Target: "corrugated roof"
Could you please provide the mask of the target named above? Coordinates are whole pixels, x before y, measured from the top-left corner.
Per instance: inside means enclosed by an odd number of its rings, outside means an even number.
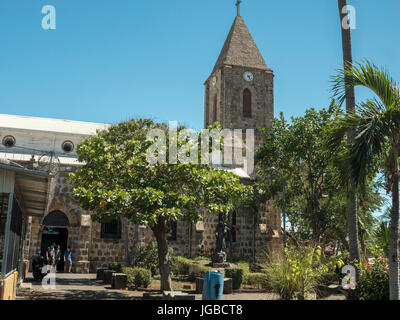
[[[102,130],[106,129],[111,125],[97,123],[56,119],[25,116],[21,116],[4,114],[0,114],[0,129],[10,128],[15,129],[19,129],[31,131],[36,131],[58,133],[62,133],[82,135],[95,135],[97,130]]]

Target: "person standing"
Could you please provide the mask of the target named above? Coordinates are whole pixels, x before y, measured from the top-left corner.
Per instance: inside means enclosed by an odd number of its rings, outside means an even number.
[[[55,243],[52,243],[48,248],[46,252],[46,257],[47,263],[48,265],[52,265],[54,264],[55,256]]]
[[[70,274],[72,267],[71,249],[72,248],[68,247],[67,248],[64,254],[64,258],[65,272],[69,272]]]
[[[60,246],[61,245],[57,245],[55,252],[55,256],[54,267],[56,272],[57,272],[58,266],[58,264],[60,260],[62,255],[62,252]]]

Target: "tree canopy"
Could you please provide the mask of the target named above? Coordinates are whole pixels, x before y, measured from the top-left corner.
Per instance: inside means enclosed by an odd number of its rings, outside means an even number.
[[[227,215],[233,209],[252,195],[252,187],[241,184],[238,177],[227,171],[215,168],[208,164],[187,163],[181,159],[171,165],[169,141],[176,140],[178,149],[191,153],[196,146],[196,141],[184,135],[183,139],[179,134],[186,128],[177,127],[178,137],[169,137],[167,125],[146,119],[138,119],[111,126],[108,130],[102,131],[86,140],[78,146],[79,161],[86,164],[70,176],[70,180],[74,187],[74,197],[79,200],[83,208],[90,211],[94,220],[101,221],[108,221],[122,216],[136,224],[146,224],[152,229],[158,243],[161,276],[166,280],[162,284],[162,290],[170,290],[168,251],[165,230],[167,222],[182,220],[194,223],[202,219],[202,208],[214,213]],[[151,129],[160,130],[166,135],[166,144],[157,149],[158,154],[165,153],[167,162],[150,164],[148,160],[148,149],[161,141],[160,136],[148,135]]]

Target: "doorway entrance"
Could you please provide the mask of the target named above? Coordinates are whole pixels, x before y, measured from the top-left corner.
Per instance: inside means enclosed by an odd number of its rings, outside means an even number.
[[[63,255],[68,245],[68,231],[69,221],[67,217],[63,212],[59,211],[53,211],[46,216],[43,222],[44,227],[43,228],[41,246],[42,253],[44,254],[49,246],[53,243],[60,245],[60,249],[63,257]],[[62,257],[57,265],[57,271],[64,271],[64,262]]]
[[[55,245],[60,245],[60,248],[62,253],[62,257],[65,251],[67,247],[68,239],[68,229],[66,228],[54,227],[56,228],[48,227],[44,227],[42,234],[41,249],[44,254],[49,246],[53,243],[57,244]],[[62,259],[61,257],[60,261],[57,266],[57,271],[63,271],[64,267],[64,263],[63,258]]]

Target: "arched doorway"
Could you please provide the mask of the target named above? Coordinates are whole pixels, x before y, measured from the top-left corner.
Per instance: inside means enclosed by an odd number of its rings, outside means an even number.
[[[62,254],[63,254],[67,247],[68,243],[68,233],[69,221],[67,217],[63,212],[59,211],[53,211],[46,216],[43,221],[43,229],[42,234],[41,249],[44,255],[49,246],[53,243],[60,246]],[[57,271],[62,271],[65,265],[62,258],[60,262],[57,266]]]

